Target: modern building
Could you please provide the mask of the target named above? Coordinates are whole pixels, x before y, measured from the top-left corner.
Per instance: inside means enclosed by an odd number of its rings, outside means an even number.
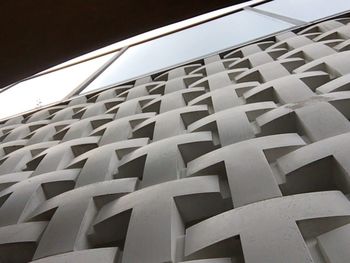
[[[220,10],[126,40],[85,55],[8,86],[0,95],[0,104],[4,104],[0,129],[0,262],[24,262],[47,263],[59,262],[180,263],[347,263],[350,257],[350,39],[350,2],[338,0],[331,3],[323,0],[265,1],[257,0]]]

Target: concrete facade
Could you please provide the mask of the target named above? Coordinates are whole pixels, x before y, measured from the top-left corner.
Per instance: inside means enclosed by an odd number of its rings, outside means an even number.
[[[0,127],[0,262],[34,262],[38,263],[63,262],[170,263],[346,263],[350,257],[350,122],[350,18],[340,18],[319,23],[303,29],[283,33],[266,40],[223,53],[152,76],[140,79],[131,84],[118,86],[74,98],[35,112],[3,121]]]

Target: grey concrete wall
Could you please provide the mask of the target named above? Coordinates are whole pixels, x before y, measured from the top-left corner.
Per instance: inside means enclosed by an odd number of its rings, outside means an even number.
[[[289,32],[276,36],[270,41],[260,42],[223,54],[214,55],[196,63],[173,69],[158,76],[138,80],[132,85],[121,86],[83,96],[33,113],[4,121],[0,128],[0,262],[50,262],[185,263],[345,263],[350,261],[350,122],[350,19],[338,19],[317,24],[297,33]]]

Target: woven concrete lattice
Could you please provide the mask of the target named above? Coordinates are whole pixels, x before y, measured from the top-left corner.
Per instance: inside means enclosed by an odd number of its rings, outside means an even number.
[[[90,262],[149,263],[181,262],[196,263],[344,263],[350,260],[350,203],[348,198],[350,184],[350,18],[341,18],[320,23],[301,30],[286,32],[263,41],[209,57],[154,76],[145,77],[127,85],[116,86],[84,96],[80,96],[34,112],[2,121],[0,129],[0,262]]]

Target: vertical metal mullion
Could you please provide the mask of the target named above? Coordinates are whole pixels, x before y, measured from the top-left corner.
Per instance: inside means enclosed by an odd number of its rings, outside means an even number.
[[[275,13],[263,10],[248,6],[248,7],[243,8],[246,10],[257,13],[263,15],[289,23],[294,25],[299,26],[306,24],[307,22],[295,18],[289,17]]]
[[[71,92],[62,100],[64,100],[68,99],[78,94],[83,90],[90,84],[99,76],[112,64],[129,48],[129,46],[125,46],[127,47],[124,47],[114,56],[108,61],[104,64],[86,79],[77,87]]]

